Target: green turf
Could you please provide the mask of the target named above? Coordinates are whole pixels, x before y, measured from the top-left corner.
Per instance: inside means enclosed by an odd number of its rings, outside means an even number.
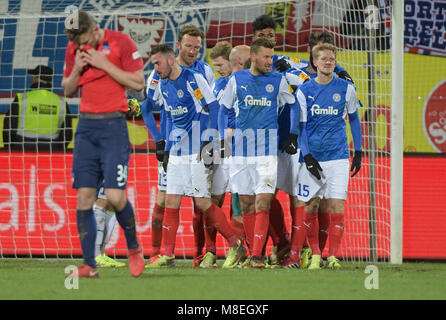
[[[237,269],[224,270],[220,269],[193,269],[189,260],[177,260],[177,268],[147,270],[138,278],[131,277],[127,267],[114,269],[108,268],[99,268],[100,279],[79,279],[79,288],[70,290],[65,288],[65,275],[64,271],[66,266],[80,264],[81,260],[65,259],[0,259],[0,299],[165,299],[169,300],[188,299],[206,300],[211,299],[279,299],[283,300],[310,299],[446,299],[446,263],[405,263],[398,266],[380,263],[376,264],[379,272],[379,289],[366,289],[364,283],[369,274],[365,273],[366,266],[373,264],[343,263],[343,268],[337,271],[324,269],[316,271],[289,269],[267,269],[263,270]]]

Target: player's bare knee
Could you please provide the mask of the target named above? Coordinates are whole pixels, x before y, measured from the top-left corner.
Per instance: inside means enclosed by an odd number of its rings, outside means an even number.
[[[80,210],[87,210],[92,208],[94,203],[96,199],[96,189],[92,188],[79,188],[77,194],[77,208]]]
[[[255,203],[255,207],[257,212],[260,211],[268,211],[270,210],[270,206],[273,195],[274,194],[259,194],[256,196]]]
[[[331,213],[344,213],[344,200],[340,199],[329,199],[327,207],[327,210]]]
[[[117,189],[106,189],[106,196],[108,201],[115,210],[119,211],[123,209],[125,206],[127,201],[125,193],[125,190]]]
[[[316,213],[319,207],[319,203],[320,199],[317,197],[316,197],[307,202],[305,207],[306,209],[306,213],[311,214]]]
[[[194,204],[202,213],[206,212],[212,204],[212,202],[209,198],[205,198],[201,197],[200,198],[196,197],[195,199],[194,197]]]
[[[157,199],[156,201],[157,205],[161,207],[165,207],[166,205],[166,193],[167,192],[159,190],[161,191],[158,191]]]

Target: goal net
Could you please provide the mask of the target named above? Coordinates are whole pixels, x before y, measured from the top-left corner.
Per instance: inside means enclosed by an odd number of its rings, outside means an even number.
[[[15,128],[4,126],[6,118],[19,116],[9,114],[15,96],[31,89],[29,70],[39,65],[50,66],[53,71],[53,92],[63,97],[61,85],[67,41],[64,31],[67,18],[73,7],[90,11],[101,27],[122,31],[130,35],[135,42],[143,59],[146,79],[151,69],[148,52],[156,45],[163,43],[175,45],[179,29],[185,24],[192,23],[202,28],[207,33],[198,59],[208,60],[208,52],[218,41],[227,40],[233,45],[251,44],[253,35],[251,23],[258,15],[269,14],[277,21],[277,43],[275,51],[299,59],[308,59],[308,39],[311,32],[326,30],[332,34],[339,49],[338,64],[345,68],[354,80],[363,107],[359,111],[362,123],[364,153],[362,169],[350,182],[345,212],[346,225],[340,253],[341,258],[354,261],[388,260],[390,253],[390,130],[391,79],[390,38],[391,29],[389,1],[317,0],[279,1],[187,0],[130,1],[118,0],[8,0],[0,3],[0,127],[4,135],[0,139],[0,256],[53,257],[80,257],[81,253],[76,224],[76,193],[71,186],[71,177],[73,142],[78,116],[79,97],[67,99],[66,131],[72,131],[72,137],[66,138],[63,149],[39,147],[32,151],[25,144],[11,148],[12,144],[2,139]],[[127,195],[135,209],[138,238],[146,256],[151,253],[151,215],[157,195],[157,162],[153,153],[155,145],[141,117],[127,119],[132,149],[128,180]],[[192,209],[191,200],[184,197],[181,209],[181,220],[176,243],[176,257],[191,257],[193,253]],[[123,231],[116,225],[106,251],[109,256],[125,256],[127,251]],[[279,192],[278,197],[284,208],[288,228],[290,226],[289,201],[286,195]],[[227,249],[227,243],[218,235],[218,256],[223,257]],[[229,213],[229,195],[224,203],[224,210]],[[353,148],[349,127],[349,146]],[[266,252],[271,252],[270,240]]]

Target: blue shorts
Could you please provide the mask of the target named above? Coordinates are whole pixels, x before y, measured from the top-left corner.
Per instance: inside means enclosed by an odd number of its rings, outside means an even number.
[[[126,120],[125,118],[118,118],[102,120],[93,120],[80,118],[78,124],[75,135],[73,158],[73,188],[98,188],[103,178],[103,188],[125,189],[127,184],[128,167],[130,156],[130,145]]]

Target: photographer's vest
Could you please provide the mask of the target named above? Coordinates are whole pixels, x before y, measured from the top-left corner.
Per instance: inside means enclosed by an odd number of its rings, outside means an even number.
[[[58,136],[59,130],[65,118],[66,111],[64,98],[47,90],[41,89],[39,90],[32,90],[23,94],[17,94],[19,110],[18,117],[18,123],[17,134],[24,137],[38,139],[56,139]]]

